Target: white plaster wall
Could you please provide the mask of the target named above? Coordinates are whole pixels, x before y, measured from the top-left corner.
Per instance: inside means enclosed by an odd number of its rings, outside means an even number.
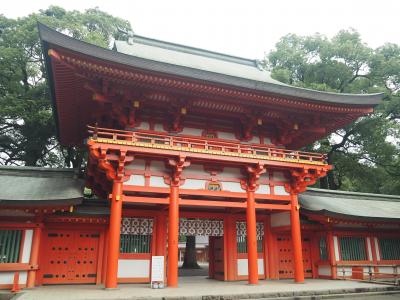
[[[144,130],[149,130],[150,128],[150,126],[148,122],[142,122],[139,124],[141,125],[136,128]]]
[[[275,185],[274,190],[275,195],[288,195],[290,194],[286,191],[284,186],[276,186]]]
[[[270,194],[270,186],[266,184],[260,184],[258,188],[255,193],[258,194]]]
[[[392,267],[380,267],[378,268],[380,273],[387,274],[394,274],[395,269]],[[397,267],[397,272],[399,275],[400,271],[400,267]]]
[[[118,262],[118,278],[145,278],[149,277],[150,260],[139,260],[119,259]]]
[[[338,238],[337,236],[333,236],[334,249],[335,257],[335,261],[338,261],[340,257],[339,253],[339,249]]]
[[[33,229],[28,229],[26,230],[25,231],[25,235],[23,247],[22,252],[22,257],[21,262],[24,263],[29,263],[30,259],[31,250],[33,235]]]
[[[290,212],[280,212],[282,213],[277,213],[271,214],[271,227],[275,227],[284,226],[290,225]]]
[[[0,272],[0,285],[5,284],[13,284],[14,278],[14,272]],[[19,273],[19,284],[26,284],[27,278],[27,273],[26,271],[22,271],[20,272]]]
[[[184,176],[197,175],[206,176],[210,176],[210,174],[204,170],[204,169],[203,165],[198,164],[194,164],[186,168],[185,168],[183,172]]]
[[[150,186],[155,187],[169,187],[166,183],[165,185],[164,179],[163,177],[157,176],[151,176],[150,179]]]
[[[239,182],[231,182],[225,181],[221,182],[222,191],[239,192],[244,192],[244,191],[241,186]]]
[[[352,268],[350,267],[338,267],[337,270],[337,276],[340,278],[344,276],[342,275],[347,276],[352,276]]]
[[[182,131],[181,130],[180,134],[188,135],[201,136],[203,130],[198,128],[184,127]]]
[[[161,132],[165,132],[163,125],[164,124],[157,123],[155,124],[154,125],[154,130],[157,131]]]
[[[227,132],[218,131],[217,133],[217,137],[221,139],[233,140],[237,140],[234,134],[235,133]]]
[[[150,169],[151,171],[160,172],[165,172],[166,170],[166,169],[165,165],[163,161],[151,161],[150,165]]]
[[[272,144],[272,142],[270,138],[268,137],[264,137],[264,144]]]
[[[243,176],[239,168],[225,167],[222,173],[220,173],[220,176],[224,177],[233,178],[242,178]]]
[[[331,276],[331,267],[329,266],[318,266],[318,274],[324,276]]]
[[[286,182],[289,180],[283,175],[285,174],[281,171],[273,171],[273,179],[276,181],[281,181]]]
[[[238,258],[237,263],[238,276],[247,276],[248,274],[248,259],[239,259]],[[264,273],[264,261],[262,258],[258,258],[258,273],[259,275],[263,275]]]
[[[369,237],[367,237],[367,243],[368,255],[369,261],[372,261],[373,260],[372,251],[371,245],[371,241]]]
[[[126,166],[126,169],[133,170],[145,170],[145,160],[141,159],[134,159],[131,163]]]
[[[145,185],[145,176],[143,175],[131,175],[128,181],[124,182],[124,185],[128,185],[143,186]]]
[[[377,259],[377,261],[380,261],[381,260],[378,241],[378,238],[375,237],[374,240],[374,245],[376,253]]]
[[[242,141],[242,143],[249,144],[260,144],[260,139],[259,137],[254,135],[249,141]]]
[[[205,190],[206,180],[194,179],[185,179],[184,184],[179,188],[184,189],[194,189],[196,190],[201,189]]]

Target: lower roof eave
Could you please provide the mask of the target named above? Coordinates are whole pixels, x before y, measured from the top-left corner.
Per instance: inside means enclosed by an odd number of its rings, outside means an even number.
[[[400,215],[399,218],[388,218],[376,217],[360,216],[344,214],[337,213],[326,210],[315,211],[309,210],[302,208],[301,211],[302,212],[309,215],[313,215],[324,216],[328,218],[334,218],[338,220],[338,222],[343,221],[346,223],[346,221],[353,221],[363,223],[372,223],[376,222],[383,223],[400,223]]]
[[[81,198],[78,198],[74,199],[70,199],[48,200],[0,200],[0,208],[18,207],[19,208],[24,207],[28,208],[35,207],[57,207],[64,206],[79,205],[81,204],[83,199]]]

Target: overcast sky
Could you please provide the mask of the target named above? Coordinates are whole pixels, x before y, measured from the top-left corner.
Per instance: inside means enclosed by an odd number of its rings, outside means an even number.
[[[265,52],[269,52],[280,37],[288,33],[295,33],[301,35],[309,35],[318,32],[331,37],[341,29],[352,27],[360,32],[364,41],[370,46],[375,48],[387,42],[400,44],[400,0],[392,0],[266,0],[262,1],[250,0],[245,1],[223,0],[204,0],[198,1],[180,0],[125,0],[17,0],[11,0],[1,4],[0,12],[8,17],[21,17],[52,5],[58,5],[70,10],[74,9],[81,10],[88,8],[97,7],[113,15],[126,19],[130,21],[136,34],[225,53],[251,58],[263,58]]]

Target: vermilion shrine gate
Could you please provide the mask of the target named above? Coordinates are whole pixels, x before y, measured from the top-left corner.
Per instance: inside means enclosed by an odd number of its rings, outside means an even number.
[[[27,285],[61,283],[104,283],[106,288],[117,288],[117,283],[149,282],[152,254],[166,257],[166,281],[169,288],[178,286],[178,234],[209,235],[210,277],[220,280],[247,280],[251,284],[257,284],[260,279],[294,278],[295,282],[303,282],[305,277],[314,277],[312,241],[301,236],[298,195],[330,170],[323,154],[303,152],[298,149],[311,143],[371,112],[381,98],[382,94],[353,95],[322,92],[288,86],[272,79],[257,61],[251,60],[136,36],[130,37],[128,42],[116,41],[112,51],[71,38],[39,24],[53,101],[59,140],[63,146],[87,146],[88,154],[86,184],[99,199],[107,199],[110,208],[98,213],[94,204],[79,215],[70,212],[50,213],[51,205],[41,212],[33,239],[41,247],[36,260],[42,263],[37,271],[31,271]],[[75,243],[76,248],[73,260],[69,255]]]

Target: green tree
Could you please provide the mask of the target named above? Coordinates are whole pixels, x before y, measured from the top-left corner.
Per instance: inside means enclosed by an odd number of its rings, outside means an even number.
[[[39,38],[37,30],[37,22],[40,22],[71,36],[103,47],[110,47],[114,38],[121,38],[121,33],[118,29],[125,31],[132,30],[129,22],[112,16],[96,8],[87,10],[83,12],[75,11],[67,11],[60,7],[52,6],[46,9],[22,18],[10,19],[0,14],[0,164],[9,165],[24,165],[33,166],[38,165],[76,167],[80,165],[82,150],[72,148],[62,148],[57,141],[54,121],[51,108],[51,103],[46,80],[44,62]]]
[[[300,36],[293,34],[285,35],[276,45],[276,49],[270,52],[265,59],[265,64],[271,71],[273,78],[292,85],[319,90],[343,93],[360,93],[385,92],[385,98],[383,104],[377,107],[374,113],[355,122],[308,147],[309,150],[317,150],[328,154],[328,163],[335,165],[335,169],[329,172],[327,176],[319,182],[320,188],[341,189],[380,193],[400,193],[399,126],[400,114],[400,49],[398,45],[387,44],[377,49],[372,49],[362,42],[360,35],[357,31],[351,29],[341,31],[331,39],[319,34],[311,36]]]

